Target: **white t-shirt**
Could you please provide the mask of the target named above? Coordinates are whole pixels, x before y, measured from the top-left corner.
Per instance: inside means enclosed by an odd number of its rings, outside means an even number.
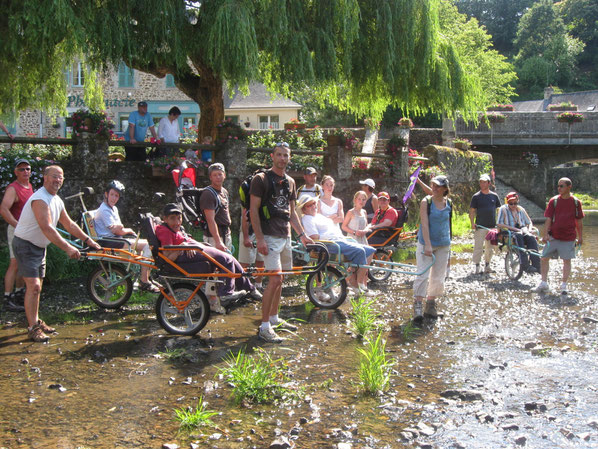
[[[41,248],[45,248],[51,243],[44,235],[36,219],[31,206],[32,202],[38,200],[44,201],[48,206],[50,212],[52,225],[55,229],[64,207],[64,204],[61,198],[56,195],[50,194],[43,186],[33,194],[28,200],[23,208],[22,212],[15,230],[15,236],[27,241]]]
[[[303,215],[302,222],[304,229],[304,231],[307,236],[318,235],[320,240],[338,240],[345,239],[339,227],[330,219],[318,213],[314,216],[310,215]]]
[[[115,225],[122,225],[118,210],[116,207],[111,208],[105,201],[100,206],[96,211],[94,217],[94,221],[96,232],[99,237],[117,237],[109,228]]]
[[[180,135],[178,119],[175,119],[172,123],[168,117],[164,117],[159,121],[158,130],[158,137],[163,140],[167,143],[179,143]]]

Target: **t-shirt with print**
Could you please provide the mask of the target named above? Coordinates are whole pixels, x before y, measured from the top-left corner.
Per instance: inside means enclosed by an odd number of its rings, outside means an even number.
[[[129,114],[128,123],[134,125],[134,137],[136,141],[140,142],[144,142],[147,132],[147,128],[154,126],[153,118],[148,111],[144,116],[140,115],[138,111],[134,111]],[[125,140],[130,141],[129,129],[127,129],[124,134]]]
[[[199,205],[201,210],[215,210],[215,221],[219,229],[220,236],[223,238],[230,233],[230,229],[231,221],[229,209],[229,195],[227,190],[223,186],[220,191],[210,186],[210,188],[206,188],[201,195]],[[211,237],[211,234],[207,228],[205,232],[208,237]],[[214,193],[218,193],[218,199],[216,196]]]
[[[575,199],[571,196],[565,200],[559,196],[557,199],[556,212],[554,206],[554,197],[550,200],[544,214],[545,218],[550,218],[554,220],[550,229],[550,233],[554,239],[565,241],[574,241],[576,238],[576,219],[582,219],[584,216],[580,200],[577,205],[578,209],[576,218],[576,205]]]
[[[284,177],[279,176],[270,169],[268,171],[272,177],[274,186],[270,181],[266,173],[259,173],[252,180],[250,188],[250,194],[262,198],[260,209],[268,203],[271,216],[271,219],[265,220],[260,213],[261,228],[264,235],[268,235],[276,237],[286,237],[290,236],[290,227],[288,215],[290,212],[290,202],[295,201],[297,197],[296,186],[294,180],[289,176],[285,174]],[[274,187],[274,192],[270,191]],[[286,213],[286,217],[282,216]],[[280,215],[275,212],[280,212]]]
[[[470,205],[470,208],[476,209],[476,213],[475,224],[488,228],[494,228],[496,225],[496,209],[501,208],[501,203],[497,193],[490,191],[487,195],[479,191],[473,195]]]

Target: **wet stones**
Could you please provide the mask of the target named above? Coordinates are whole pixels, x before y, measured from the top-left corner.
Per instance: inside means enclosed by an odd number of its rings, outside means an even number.
[[[285,436],[280,436],[270,444],[269,448],[272,449],[289,449],[295,446],[294,445],[294,444],[289,441]]]
[[[481,392],[474,390],[463,390],[449,389],[440,393],[441,397],[449,399],[459,399],[463,401],[483,401],[483,396]]]

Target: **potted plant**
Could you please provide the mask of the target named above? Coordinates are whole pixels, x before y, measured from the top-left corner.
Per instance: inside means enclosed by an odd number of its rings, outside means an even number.
[[[455,138],[453,142],[455,148],[466,151],[467,150],[469,150],[473,143],[469,140],[464,138]]]
[[[397,122],[398,126],[399,126],[403,128],[411,128],[414,126],[412,121],[410,118],[406,117],[403,117]]]
[[[157,177],[168,177],[173,170],[180,166],[184,158],[177,156],[164,156],[151,160],[149,164],[152,169],[152,176]]]
[[[326,138],[328,146],[339,146],[344,145],[347,139],[354,137],[352,132],[350,130],[343,128],[337,128],[332,132],[327,135]]]
[[[492,105],[487,107],[485,111],[507,111],[509,112],[514,110],[514,106],[511,104],[494,104]]]
[[[364,125],[366,129],[373,130],[380,130],[381,122],[368,118],[364,119]]]
[[[563,112],[559,114],[558,114],[556,118],[557,118],[558,122],[571,124],[574,123],[578,123],[583,121],[584,117],[582,113],[574,112]]]
[[[551,111],[577,111],[578,107],[579,106],[575,105],[570,102],[562,102],[558,104],[551,104],[548,106],[548,110]]]
[[[502,114],[499,112],[492,112],[488,114],[484,114],[481,119],[488,122],[493,124],[496,123],[501,123],[505,122],[506,118],[506,115]]]
[[[229,140],[245,140],[246,136],[244,131],[239,124],[236,123],[230,118],[217,125],[218,137],[220,143],[224,143]]]
[[[85,137],[92,136],[110,139],[113,134],[114,123],[109,119],[104,111],[100,112],[96,112],[80,109],[71,116],[72,133],[74,137]]]
[[[306,123],[295,118],[293,118],[288,122],[284,123],[284,129],[286,130],[290,130],[305,129],[306,127]]]
[[[393,157],[399,155],[403,147],[407,146],[406,140],[402,137],[396,135],[391,137],[387,143],[385,149],[385,153]]]

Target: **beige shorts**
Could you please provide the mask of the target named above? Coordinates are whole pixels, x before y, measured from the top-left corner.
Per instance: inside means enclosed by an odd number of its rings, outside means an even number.
[[[14,251],[12,245],[12,241],[13,243],[15,229],[12,225],[8,225],[7,230],[7,241],[9,249],[9,254],[11,259],[15,259]]]
[[[238,261],[242,264],[250,265],[254,264],[259,261],[260,262],[264,260],[264,256],[258,252],[256,246],[255,248],[256,239],[254,234],[250,235],[250,239],[254,246],[250,248],[246,247],[243,243],[243,234],[241,230],[239,233],[239,244]]]
[[[264,268],[268,271],[273,271],[290,270],[292,267],[292,253],[291,238],[289,237],[284,238],[265,235],[264,238],[269,250],[268,255],[264,255]]]

